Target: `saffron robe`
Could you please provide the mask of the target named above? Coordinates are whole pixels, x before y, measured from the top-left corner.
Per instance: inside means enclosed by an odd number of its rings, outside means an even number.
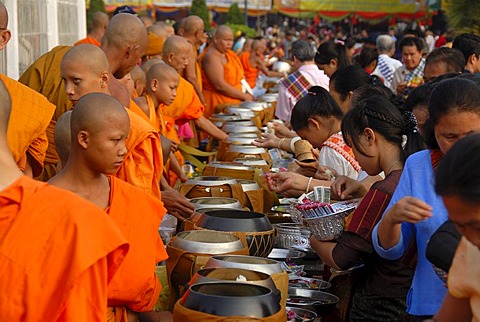
[[[177,90],[177,95],[171,105],[165,106],[161,110],[164,117],[170,117],[174,120],[176,124],[183,124],[191,120],[198,119],[203,116],[205,109],[198,96],[192,84],[187,81],[183,77],[179,76],[179,84]]]
[[[214,87],[208,79],[205,72],[202,72],[203,93],[207,107],[204,114],[207,119],[214,113],[216,105],[224,103],[232,103],[234,104],[242,102],[239,100],[222,94],[216,91]],[[241,63],[237,55],[232,50],[228,50],[225,54],[227,61],[224,67],[224,79],[226,82],[240,91],[242,90],[242,86],[240,82],[244,77],[244,71]],[[201,62],[203,62],[204,56],[201,57]]]
[[[104,322],[107,312],[107,285],[116,273],[128,250],[128,243],[115,224],[102,210],[72,193],[24,176],[0,192],[1,221],[0,227],[0,309],[2,320],[28,322],[33,321]],[[44,202],[52,199],[56,202]]]
[[[121,265],[119,271],[114,277],[108,288],[108,306],[125,306],[134,311],[140,312],[151,311],[156,303],[162,287],[155,274],[156,263],[167,259],[167,253],[158,232],[158,228],[166,210],[162,202],[147,194],[142,190],[114,177],[110,177],[110,206],[106,211],[127,239],[130,245],[130,250]]]
[[[90,44],[95,45],[99,47],[101,46],[101,43],[97,40],[89,35],[87,35],[87,37],[76,42],[74,45],[75,46],[82,44]]]
[[[7,133],[7,141],[13,156],[22,171],[25,169],[27,159],[26,156],[27,153],[31,156],[33,161],[32,168],[34,176],[38,176],[42,172],[48,145],[46,131],[55,110],[55,106],[49,102],[46,98],[35,91],[20,83],[0,73],[0,78],[4,83],[10,95],[12,104]]]
[[[116,177],[125,181],[135,186],[140,188],[158,199],[161,198],[159,183],[163,172],[163,158],[161,148],[161,143],[159,135],[156,129],[139,115],[126,108],[130,121],[130,131],[126,141],[128,151],[124,161],[115,174]]]
[[[239,57],[240,60],[242,64],[244,71],[245,78],[248,83],[252,89],[255,87],[257,78],[258,78],[259,73],[259,69],[257,68],[252,68],[250,60],[251,54],[248,50],[247,52],[243,52]]]

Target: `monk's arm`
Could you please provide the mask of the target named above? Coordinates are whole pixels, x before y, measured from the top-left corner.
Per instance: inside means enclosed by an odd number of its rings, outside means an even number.
[[[190,53],[189,58],[189,62],[187,65],[185,69],[185,79],[190,83],[191,83],[195,90],[201,102],[204,106],[206,106],[205,101],[202,90],[201,89],[199,85],[199,81],[197,77],[196,70],[196,63],[195,56],[192,47]]]
[[[224,141],[228,140],[228,135],[224,132],[215,126],[211,121],[207,119],[203,116],[199,118],[194,120],[196,126],[210,135],[216,139],[220,141]]]
[[[252,100],[251,95],[244,93],[226,82],[224,78],[224,67],[221,62],[218,58],[211,54],[209,55],[207,54],[204,59],[202,63],[204,71],[207,77],[210,81],[216,91],[224,95],[241,100],[246,101]]]
[[[169,158],[170,160],[170,170],[172,170],[178,177],[182,182],[185,182],[187,179],[180,166],[177,159],[173,153],[174,152],[170,152]]]
[[[256,65],[257,65],[259,70],[264,74],[269,77],[284,77],[285,75],[284,73],[273,71],[268,70],[268,69],[265,63],[261,58],[257,57],[256,60]]]

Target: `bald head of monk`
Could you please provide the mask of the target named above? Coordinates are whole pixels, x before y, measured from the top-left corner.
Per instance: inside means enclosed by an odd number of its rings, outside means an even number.
[[[266,49],[266,45],[260,40],[254,39],[251,45],[251,46],[250,50],[252,54],[254,54],[260,57],[264,53]]]
[[[109,95],[102,93],[92,93],[84,96],[79,100],[72,112],[70,121],[71,131],[71,152],[68,158],[67,165],[81,162],[92,171],[96,173],[113,174],[120,167],[124,160],[127,150],[125,143],[130,127],[128,114],[123,106],[116,99]]]
[[[179,80],[179,76],[176,70],[172,67],[164,63],[159,63],[161,64],[156,64],[151,67],[147,74],[147,91],[155,100],[157,104],[161,104],[170,105],[176,97],[176,91],[178,86]]]
[[[188,64],[188,60],[190,51],[190,46],[188,42],[182,37],[178,36],[170,36],[165,42],[163,49],[162,57],[164,62],[176,69],[178,73],[182,72]]]
[[[130,74],[134,83],[134,87],[138,95],[141,96],[143,95],[146,89],[146,75],[144,71],[138,66],[135,66],[132,70]]]
[[[217,49],[220,53],[224,53],[231,49],[233,46],[234,39],[232,30],[227,26],[225,25],[220,25],[216,30],[213,39],[213,44],[216,50]]]
[[[117,79],[121,79],[132,70],[134,66],[138,64],[140,58],[143,56],[148,45],[148,34],[145,26],[139,18],[130,14],[123,13],[113,16],[108,25],[104,36],[102,39],[102,48],[107,56],[110,66],[110,71]]]
[[[155,24],[160,26],[164,28],[166,31],[169,37],[175,34],[175,30],[174,30],[173,26],[170,25],[164,21],[157,21]]]
[[[67,162],[71,149],[71,127],[70,123],[72,110],[71,110],[62,114],[57,120],[55,126],[54,138],[55,142],[55,148],[60,158],[61,166],[64,167]]]
[[[204,44],[207,40],[207,35],[205,32],[205,28],[204,21],[198,16],[193,15],[186,18],[184,32],[183,36],[193,42],[197,47],[197,48]]]
[[[66,94],[74,105],[83,95],[94,92],[98,92],[109,93],[108,88],[109,76],[109,63],[105,54],[99,47],[89,44],[84,44],[75,46],[68,50],[61,62],[61,75],[65,88]]]
[[[0,51],[4,49],[11,38],[11,33],[9,29],[7,29],[8,25],[8,13],[5,6],[1,1],[0,4]]]
[[[184,36],[185,31],[186,21],[189,18],[187,17],[183,17],[173,25],[174,29],[176,35],[183,36]]]
[[[154,58],[144,63],[141,68],[145,74],[147,74],[151,67],[154,65],[161,63],[163,63],[163,60],[156,58]]]
[[[109,21],[109,17],[106,13],[99,11],[93,14],[90,27],[90,32],[98,31],[102,31],[102,33],[104,33],[107,27]]]

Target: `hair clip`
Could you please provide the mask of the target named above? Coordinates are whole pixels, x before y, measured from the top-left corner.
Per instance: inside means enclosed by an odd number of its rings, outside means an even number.
[[[341,40],[337,39],[335,39],[334,42],[335,44],[339,44],[345,46],[345,42]]]
[[[318,95],[316,94],[318,93],[314,92],[309,91],[308,94],[315,96]]]

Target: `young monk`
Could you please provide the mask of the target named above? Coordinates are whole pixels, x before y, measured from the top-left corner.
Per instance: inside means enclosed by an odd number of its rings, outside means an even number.
[[[10,94],[12,103],[11,112],[7,134],[8,143],[15,160],[20,169],[26,174],[32,176],[38,176],[42,172],[48,144],[46,130],[50,122],[50,120],[55,110],[55,106],[49,102],[46,98],[33,90],[14,80],[0,73],[0,77]],[[8,23],[8,13],[3,3],[0,2],[0,51],[4,49],[8,43],[11,37],[11,32],[7,29]]]
[[[127,141],[128,152],[123,163],[117,170],[115,176],[142,189],[155,197],[160,198],[159,182],[163,171],[163,164],[158,133],[151,125],[136,114],[126,109],[129,116],[131,129]],[[67,95],[74,105],[83,95],[94,92],[101,92],[109,94],[109,83],[111,79],[108,62],[102,50],[94,45],[80,45],[72,48],[66,53],[60,65],[61,73]]]
[[[133,98],[141,96],[143,96],[145,92],[146,88],[146,74],[138,65],[134,67],[130,73],[134,84],[134,91],[132,96]]]
[[[61,151],[60,155],[66,167],[48,182],[63,189],[71,191],[101,208],[113,219],[129,242],[130,249],[118,272],[110,284],[108,289],[109,321],[119,321],[118,316],[123,316],[125,322],[128,315],[152,310],[158,298],[161,288],[155,273],[156,263],[166,259],[167,255],[163,244],[158,233],[160,222],[166,211],[161,202],[140,189],[112,176],[122,164],[127,153],[126,139],[129,134],[130,123],[127,111],[116,99],[105,93],[91,93],[85,95],[77,102],[69,120],[67,111],[59,120],[59,132],[56,131],[57,145],[67,142],[70,136],[71,151],[68,156],[68,147],[57,146],[57,151]],[[71,133],[67,133],[69,124]]]
[[[97,207],[73,194],[44,183],[30,179],[19,170],[7,144],[6,135],[11,103],[7,90],[0,80],[0,206],[2,219],[0,223],[0,309],[2,321],[35,321],[104,322],[106,314],[107,284],[112,280],[128,250],[128,243],[113,221]]]

